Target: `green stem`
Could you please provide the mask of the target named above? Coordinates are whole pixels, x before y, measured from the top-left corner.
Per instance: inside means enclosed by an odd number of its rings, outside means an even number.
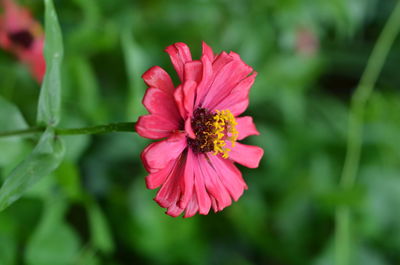
[[[135,132],[135,123],[131,122],[126,123],[113,123],[111,124],[80,128],[62,129],[56,128],[54,132],[58,135],[72,135],[93,134],[97,134],[115,132]],[[22,135],[26,134],[39,133],[45,131],[46,127],[33,127],[28,129],[0,132],[0,137],[4,137]]]
[[[372,92],[378,77],[381,71],[387,56],[394,41],[400,30],[400,0],[396,6],[386,24],[372,52],[358,86],[352,98],[351,107],[349,117],[348,137],[347,142],[347,150],[343,169],[340,180],[340,185],[342,189],[347,191],[352,189],[355,183],[361,154],[362,144],[362,135],[364,119],[365,106]],[[335,233],[336,239],[335,256],[337,265],[351,265],[352,242],[351,233],[351,209],[346,205],[337,208],[335,221],[336,223],[336,229]]]

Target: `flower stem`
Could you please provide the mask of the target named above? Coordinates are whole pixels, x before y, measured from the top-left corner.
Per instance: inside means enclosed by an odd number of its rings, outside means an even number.
[[[361,154],[362,144],[362,135],[364,119],[365,106],[369,97],[372,92],[378,77],[381,71],[387,56],[394,41],[400,30],[400,0],[396,6],[387,22],[374,47],[358,86],[352,98],[351,107],[349,115],[347,150],[343,169],[340,180],[340,186],[343,190],[348,191],[352,189],[355,183]],[[355,253],[352,249],[351,226],[351,210],[349,206],[345,205],[337,207],[335,222],[336,226],[335,235],[335,256],[337,265],[348,265],[353,264],[351,260],[351,253]]]
[[[58,135],[73,135],[94,134],[98,134],[114,132],[135,132],[135,122],[128,122],[126,123],[114,123],[103,125],[89,127],[77,128],[64,129],[56,128],[54,132]],[[8,131],[4,132],[0,132],[0,137],[4,137],[21,135],[28,134],[37,133],[45,131],[46,127],[34,127],[21,130]]]

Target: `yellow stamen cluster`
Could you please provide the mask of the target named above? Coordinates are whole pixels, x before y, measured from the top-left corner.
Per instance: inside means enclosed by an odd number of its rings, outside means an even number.
[[[233,148],[238,137],[238,132],[236,128],[237,123],[233,114],[228,110],[226,110],[211,112],[204,108],[198,108],[194,111],[191,125],[195,134],[195,138],[187,137],[188,146],[193,150],[194,153],[206,153],[211,152],[215,155],[221,154],[223,158],[228,158],[232,146]]]
[[[221,111],[217,110],[213,118],[214,120],[212,124],[214,128],[213,135],[214,155],[221,153],[223,158],[228,158],[229,154],[227,153],[231,151],[231,149],[226,147],[226,142],[228,139],[231,143],[231,146],[234,147],[238,136],[238,132],[236,128],[237,123],[232,113],[228,110],[223,110]]]

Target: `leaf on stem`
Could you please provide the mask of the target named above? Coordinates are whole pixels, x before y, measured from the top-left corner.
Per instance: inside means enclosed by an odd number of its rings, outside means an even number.
[[[17,166],[8,176],[0,190],[0,211],[3,210],[23,195],[27,189],[28,189],[42,178],[52,173],[59,165],[63,158],[65,150],[64,149],[64,145],[61,138],[55,136],[52,129],[47,129],[41,138],[39,142],[30,155]]]
[[[44,51],[46,62],[46,72],[40,93],[39,99],[37,120],[39,124],[57,125],[60,119],[61,95],[61,66],[63,58],[63,47],[62,36],[56,12],[52,0],[45,0],[45,44]]]

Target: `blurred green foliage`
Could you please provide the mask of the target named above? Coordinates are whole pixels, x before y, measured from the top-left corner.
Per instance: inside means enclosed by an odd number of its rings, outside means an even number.
[[[394,46],[367,107],[362,156],[356,188],[347,192],[340,191],[338,184],[345,156],[349,102],[373,46],[396,1],[392,0],[340,0],[322,1],[300,0],[256,0],[252,1],[204,0],[189,1],[129,0],[54,0],[64,39],[64,58],[62,72],[62,106],[60,127],[68,128],[122,121],[134,121],[145,112],[140,103],[145,87],[140,76],[150,66],[159,65],[173,73],[173,69],[163,48],[180,40],[191,46],[195,58],[199,56],[202,39],[217,52],[234,50],[259,73],[251,94],[251,104],[247,113],[253,115],[261,134],[246,141],[265,148],[265,155],[259,170],[241,168],[249,187],[241,199],[220,213],[186,219],[168,217],[152,199],[156,193],[145,189],[143,169],[139,157],[141,150],[150,142],[133,134],[115,134],[96,136],[63,136],[65,157],[58,169],[48,176],[40,174],[40,180],[19,200],[0,214],[0,264],[56,265],[61,264],[224,264],[235,265],[270,264],[333,265],[334,214],[337,206],[350,205],[355,219],[350,231],[357,241],[352,251],[353,265],[382,265],[400,264],[400,79],[397,71],[400,55],[399,40]],[[0,120],[3,130],[24,128],[36,124],[38,98],[40,89],[24,66],[7,53],[0,51]],[[11,137],[0,139],[0,178],[2,182],[31,151],[39,140],[33,137]],[[44,4],[40,1],[21,0],[40,20],[44,19]],[[36,150],[46,153],[50,145],[44,136]]]

